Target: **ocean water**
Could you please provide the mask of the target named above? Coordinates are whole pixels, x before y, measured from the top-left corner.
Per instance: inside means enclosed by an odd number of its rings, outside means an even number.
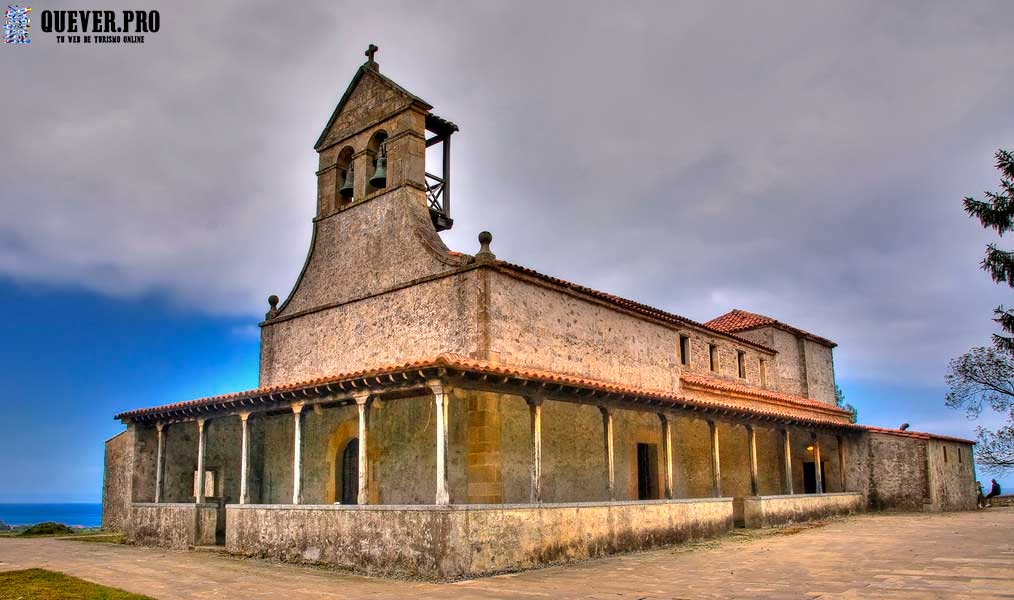
[[[70,526],[93,527],[99,527],[101,520],[101,503],[49,503],[7,504],[0,503],[0,520],[9,525],[30,525],[43,522],[52,521]]]

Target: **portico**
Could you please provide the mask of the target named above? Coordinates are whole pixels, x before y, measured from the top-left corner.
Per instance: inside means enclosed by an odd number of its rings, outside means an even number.
[[[152,430],[157,438],[151,503],[137,502],[133,511],[159,512],[161,504],[182,510],[184,486],[175,485],[173,495],[163,500],[164,447],[194,449],[195,480],[194,511],[207,511],[209,496],[218,510],[219,537],[239,552],[256,553],[257,544],[243,520],[300,506],[310,511],[360,510],[367,505],[383,505],[384,514],[397,521],[399,507],[416,515],[425,507],[468,506],[523,512],[539,507],[623,505],[626,513],[659,511],[659,501],[677,501],[683,511],[697,500],[723,500],[717,505],[707,502],[714,532],[729,528],[734,518],[742,524],[743,498],[763,498],[762,493],[792,494],[792,488],[772,489],[772,480],[759,475],[788,464],[787,473],[772,479],[783,485],[793,482],[791,443],[792,432],[814,444],[810,455],[819,456],[820,439],[845,440],[859,431],[852,423],[801,417],[781,412],[742,408],[586,379],[513,368],[447,354],[436,358],[328,380],[248,392],[119,415],[141,431]],[[479,393],[500,405],[501,433],[496,451],[505,458],[493,471],[509,473],[500,482],[481,480],[481,486],[499,486],[499,502],[475,504],[468,478],[469,435],[461,435],[477,413],[468,404]],[[342,450],[353,438],[356,442],[356,505],[342,504],[335,492],[348,483],[336,480],[322,490],[318,483],[326,477],[340,479],[347,470],[337,465]],[[566,430],[554,417],[565,416],[578,431],[566,434],[569,444],[549,439],[553,451],[579,446],[602,453],[600,459],[544,455],[545,411],[553,418],[550,436]],[[291,451],[288,486],[283,486],[263,448],[264,441],[288,434]],[[681,474],[696,469],[693,456],[708,456],[708,481],[706,487]],[[695,519],[685,522],[667,521],[672,536],[690,535],[697,526]],[[402,426],[417,421],[404,440],[392,439],[386,417]],[[392,451],[400,464],[415,455],[416,468],[399,464],[396,473],[386,477],[390,462],[380,458]],[[546,458],[552,465],[551,499],[543,499],[543,471]],[[831,502],[831,513],[857,511],[858,503]],[[599,412],[599,432],[589,426],[595,419],[573,419],[587,409]],[[432,495],[428,499],[416,491],[430,471]],[[504,463],[517,458],[527,463],[513,466],[527,477],[513,477]],[[630,446],[650,447],[653,456],[646,463]],[[809,511],[828,511],[813,493]],[[207,463],[209,435],[215,451],[215,464]],[[339,432],[352,432],[356,437],[333,444]],[[242,540],[229,535],[232,526],[248,532]],[[759,464],[758,437],[763,438],[764,465]],[[411,414],[440,417],[421,424]],[[525,428],[524,439],[502,433]],[[585,471],[587,464],[600,464],[599,473]],[[828,471],[844,473],[840,463],[834,463]],[[194,443],[185,435],[188,429],[196,433]],[[233,465],[237,472],[227,475],[225,465]],[[256,506],[258,513],[239,509]],[[627,463],[618,469],[617,458]]]

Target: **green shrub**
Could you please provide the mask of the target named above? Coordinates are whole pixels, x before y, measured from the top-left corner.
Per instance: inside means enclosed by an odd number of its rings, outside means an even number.
[[[45,522],[31,526],[20,534],[25,536],[42,535],[69,534],[74,533],[74,530],[64,524],[53,522]]]

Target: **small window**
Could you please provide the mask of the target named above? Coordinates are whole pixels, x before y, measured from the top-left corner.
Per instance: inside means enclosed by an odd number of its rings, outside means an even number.
[[[205,497],[216,497],[216,488],[215,471],[211,469],[205,469],[204,491]],[[198,484],[198,472],[195,468],[193,472],[193,497],[197,498]]]
[[[681,364],[686,365],[690,365],[690,338],[686,335],[680,335],[680,343],[679,347]]]
[[[719,367],[718,354],[718,346],[714,344],[709,344],[709,364],[711,372],[717,372]]]
[[[946,446],[942,446],[943,454],[943,459],[944,463],[948,463],[948,457],[947,448]]]
[[[958,447],[956,451],[958,458],[959,465],[963,463],[963,453],[960,447]]]
[[[759,364],[760,378],[762,387],[767,387],[767,360],[761,358],[759,360]]]
[[[745,357],[745,352],[741,351],[737,351],[738,374],[740,378],[746,378]]]

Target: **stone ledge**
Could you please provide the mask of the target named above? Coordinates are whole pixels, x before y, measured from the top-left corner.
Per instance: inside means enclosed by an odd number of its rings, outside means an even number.
[[[167,507],[180,508],[218,508],[218,503],[177,503],[161,502],[157,503],[153,502],[133,502],[130,506],[140,508],[146,507],[159,508]]]
[[[732,527],[732,498],[706,498],[631,502],[596,502],[557,504],[414,506],[275,505],[229,505],[226,510],[226,550],[233,554],[272,558],[291,562],[325,564],[369,574],[407,576],[441,580],[484,575],[526,569],[625,552],[662,547],[724,533]]]
[[[802,494],[771,496],[746,497],[742,499],[742,513],[743,525],[748,528],[760,528],[789,523],[800,522],[832,516],[858,513],[866,507],[863,495],[857,492],[845,492],[843,493],[817,494]]]
[[[257,509],[276,510],[395,511],[415,511],[440,512],[499,510],[541,510],[559,508],[581,508],[631,506],[643,506],[677,504],[722,503],[733,503],[733,497],[724,497],[720,498],[695,498],[664,500],[586,502],[552,503],[534,504],[530,503],[516,504],[461,504],[439,505],[382,505],[306,504],[226,504],[227,510],[253,510]],[[182,506],[193,506],[193,504],[186,504]]]

